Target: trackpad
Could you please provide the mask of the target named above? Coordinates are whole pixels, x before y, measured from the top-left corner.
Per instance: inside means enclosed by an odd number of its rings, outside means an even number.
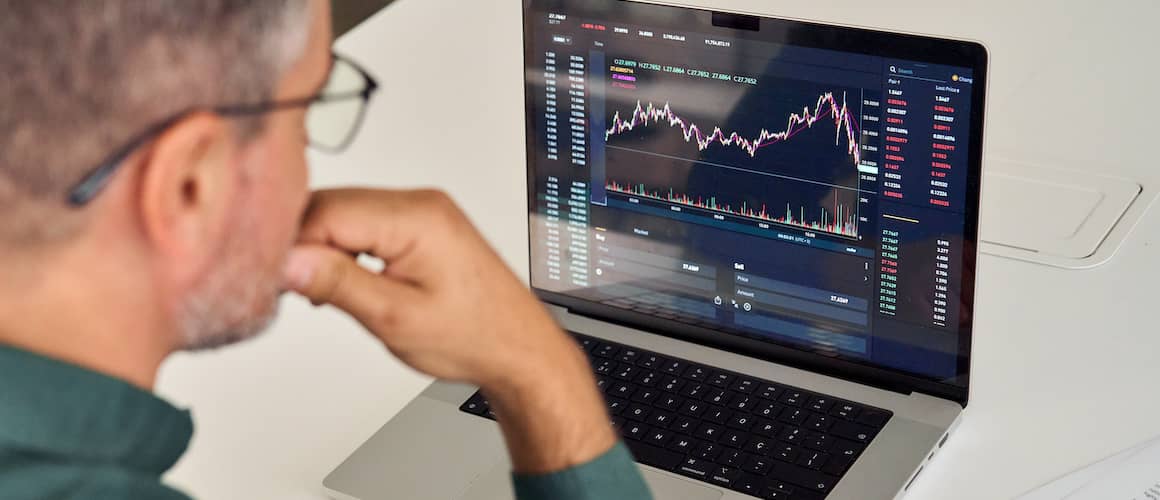
[[[642,473],[652,492],[655,500],[719,500],[724,495],[721,491],[689,480],[652,471],[642,468]]]
[[[642,473],[652,492],[655,500],[718,500],[724,495],[721,491],[681,478],[666,475],[642,468]],[[512,500],[514,496],[510,476],[510,466],[507,460],[501,460],[474,481],[463,496],[462,500]]]
[[[510,465],[508,460],[499,460],[486,471],[475,479],[461,498],[465,500],[513,500],[514,494],[510,472]]]

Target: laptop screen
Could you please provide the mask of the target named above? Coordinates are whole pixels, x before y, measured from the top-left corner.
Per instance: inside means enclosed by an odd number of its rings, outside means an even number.
[[[940,54],[939,45],[923,38],[623,2],[533,2],[527,12],[527,81],[532,284],[537,290],[571,305],[661,327],[681,324],[702,333],[701,338],[735,338],[795,349],[951,384],[965,385],[977,212],[982,90],[981,73],[956,43],[940,42],[953,50]]]

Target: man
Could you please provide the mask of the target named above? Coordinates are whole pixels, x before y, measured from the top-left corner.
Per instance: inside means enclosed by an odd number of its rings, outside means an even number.
[[[183,453],[193,430],[189,415],[150,394],[159,366],[174,351],[214,348],[250,338],[266,325],[284,288],[349,312],[404,362],[433,376],[481,385],[493,403],[515,467],[516,491],[521,498],[648,498],[648,493],[626,450],[616,442],[584,357],[443,194],[431,192],[334,191],[308,194],[304,148],[308,140],[329,145],[340,119],[307,128],[307,117],[332,117],[351,106],[352,94],[331,94],[332,73],[358,67],[331,54],[330,11],[325,0],[0,0],[0,187],[0,493],[4,499],[180,499],[185,495],[162,485],[159,478]],[[388,263],[380,274],[364,270],[351,255],[370,253]],[[366,74],[360,104],[375,90]]]

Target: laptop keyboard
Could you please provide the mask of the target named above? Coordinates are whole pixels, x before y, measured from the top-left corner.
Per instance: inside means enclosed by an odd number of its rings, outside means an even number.
[[[590,359],[616,429],[640,463],[763,499],[790,500],[823,500],[892,416],[891,412],[780,384],[581,335],[575,336]],[[461,406],[462,411],[494,420],[495,416],[479,391]]]

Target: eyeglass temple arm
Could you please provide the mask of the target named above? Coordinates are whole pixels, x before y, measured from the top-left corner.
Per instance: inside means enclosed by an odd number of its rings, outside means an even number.
[[[92,201],[104,188],[110,181],[113,175],[134,151],[185,116],[185,112],[175,117],[153,126],[113,154],[96,168],[84,176],[73,188],[69,193],[68,204],[74,207],[81,207]]]

